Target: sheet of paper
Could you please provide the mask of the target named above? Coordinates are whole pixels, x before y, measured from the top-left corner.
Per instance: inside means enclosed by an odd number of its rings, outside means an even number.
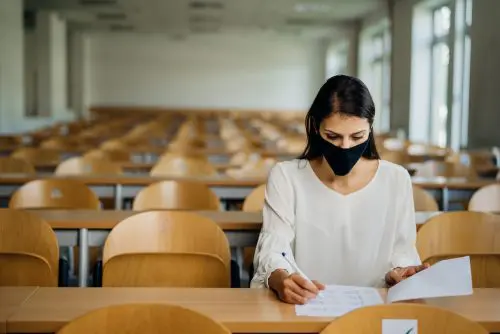
[[[427,269],[416,274],[399,283],[388,290],[387,299],[388,303],[396,301],[400,301],[414,299],[440,297],[450,296],[469,295],[473,293],[471,272],[470,263],[470,259],[468,256],[459,258],[441,261]]]
[[[418,321],[411,319],[382,319],[382,334],[418,334]]]
[[[309,301],[309,303],[305,305],[296,305],[296,314],[300,316],[336,317],[340,316],[353,310],[364,306],[382,304],[383,301],[377,289],[364,287],[358,287],[334,285],[329,285],[320,294],[316,299]]]

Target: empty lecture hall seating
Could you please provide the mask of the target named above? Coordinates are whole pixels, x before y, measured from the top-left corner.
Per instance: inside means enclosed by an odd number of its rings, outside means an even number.
[[[485,328],[500,331],[500,318],[494,315],[498,304],[494,299],[500,286],[500,248],[500,206],[497,180],[481,177],[486,169],[495,169],[489,152],[476,153],[458,152],[425,144],[399,140],[388,134],[381,134],[377,140],[383,158],[402,165],[415,176],[413,191],[415,210],[433,216],[418,229],[416,245],[422,260],[432,263],[449,258],[467,255],[471,257],[473,283],[478,292],[471,296],[481,309],[481,314],[465,299],[454,302],[432,302],[373,306],[355,311],[335,320],[315,319],[306,322],[295,317],[293,306],[277,303],[273,294],[266,291],[243,290],[231,297],[235,287],[245,287],[252,274],[251,261],[254,248],[244,244],[244,271],[238,267],[230,241],[242,236],[222,229],[214,221],[192,211],[213,211],[231,218],[229,209],[260,213],[263,209],[267,174],[276,162],[297,157],[304,148],[304,114],[257,112],[168,110],[169,112],[134,109],[111,108],[94,112],[93,120],[56,125],[26,135],[30,140],[6,139],[0,160],[0,181],[9,209],[0,209],[0,292],[11,291],[9,286],[33,286],[33,291],[18,310],[8,308],[8,314],[13,320],[4,327],[2,301],[0,297],[0,329],[26,329],[31,332],[86,333],[141,333],[161,330],[184,333],[277,332],[344,333],[377,332],[383,319],[417,319],[421,332],[458,333],[486,333]],[[77,238],[86,238],[91,252],[90,266],[96,262],[91,282],[110,300],[96,302],[84,293],[77,298],[79,288],[68,288],[59,296],[57,285],[68,285],[68,278],[60,276],[69,268],[59,258],[58,238],[65,238],[64,233],[55,233],[48,222],[41,220],[32,210],[46,210],[48,216],[56,217],[59,211],[75,215],[75,224],[85,221],[85,210],[94,210],[109,224],[108,210],[103,210],[111,193],[103,190],[106,186],[135,212],[120,212],[121,204],[112,215],[120,218],[113,229],[87,229],[75,226]],[[470,211],[437,212],[448,208],[448,203],[459,203]],[[43,321],[39,328],[35,319],[28,322],[30,309]],[[39,308],[58,294],[51,307]],[[157,293],[168,297],[150,302]],[[97,240],[104,244],[103,249],[94,249]]]

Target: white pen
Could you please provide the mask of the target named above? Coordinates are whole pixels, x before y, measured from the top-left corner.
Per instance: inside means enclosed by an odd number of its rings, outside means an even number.
[[[297,273],[309,282],[315,286],[316,286],[312,281],[312,280],[307,277],[297,266],[297,265],[288,259],[285,252],[282,252],[282,254],[283,258],[287,261],[290,266],[291,266],[295,273]],[[321,297],[320,293],[318,293],[318,297]]]

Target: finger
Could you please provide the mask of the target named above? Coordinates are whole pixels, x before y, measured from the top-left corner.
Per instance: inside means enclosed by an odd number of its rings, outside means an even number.
[[[315,294],[315,295],[319,292],[318,289],[315,284],[314,284],[310,281],[306,279],[302,276],[298,274],[295,274],[291,275],[292,280],[301,288]]]
[[[394,271],[390,272],[389,276],[394,285],[402,281],[403,279],[402,275],[397,271]]]
[[[299,295],[296,293],[292,291],[288,290],[286,293],[286,294],[285,302],[292,304],[294,304],[303,305],[307,303],[308,299]]]
[[[312,281],[312,282],[318,289],[319,290],[323,290],[325,289],[325,285],[315,280]]]
[[[299,286],[296,282],[291,279],[285,282],[285,289],[288,290],[292,291],[296,294],[304,298],[309,299],[315,298],[317,294],[309,291]]]

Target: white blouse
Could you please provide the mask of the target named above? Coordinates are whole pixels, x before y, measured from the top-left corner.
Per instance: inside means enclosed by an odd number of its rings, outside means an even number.
[[[271,273],[277,269],[284,269],[291,273],[295,272],[281,254],[286,253],[289,260],[293,261],[309,278],[327,284],[380,287],[384,285],[385,274],[394,267],[402,267],[421,264],[415,245],[416,229],[411,179],[408,172],[401,166],[381,160],[373,178],[364,188],[347,195],[343,195],[328,187],[317,177],[307,160],[294,160],[279,163],[271,170],[266,189],[262,228],[257,246],[254,260],[255,274],[250,287],[267,287],[267,281]]]

